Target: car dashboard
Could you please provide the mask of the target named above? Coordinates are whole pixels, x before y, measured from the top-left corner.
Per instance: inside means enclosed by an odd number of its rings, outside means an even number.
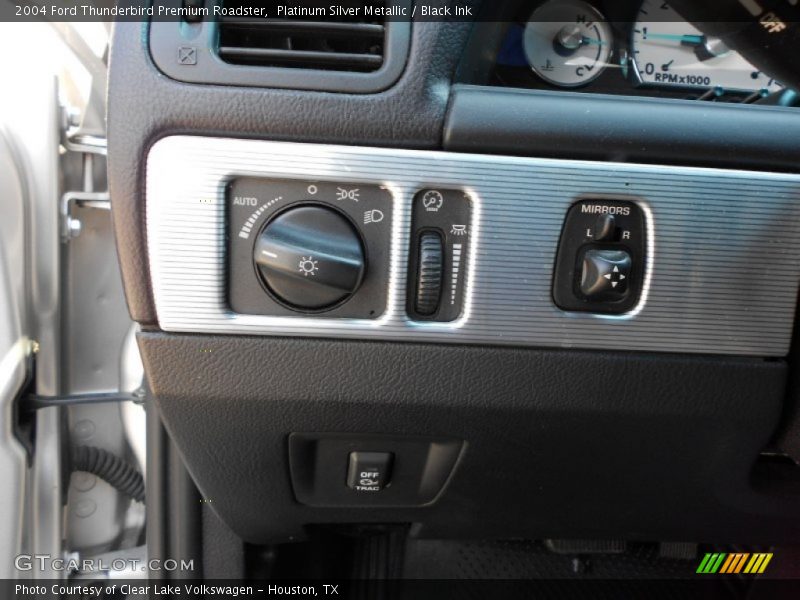
[[[548,0],[537,2],[472,3],[475,19],[193,19],[115,24],[109,84],[109,173],[115,228],[129,310],[142,329],[138,339],[156,412],[148,413],[154,490],[154,523],[181,538],[169,521],[177,505],[205,523],[209,513],[251,548],[308,541],[320,527],[408,525],[415,539],[680,541],[690,543],[779,543],[797,540],[797,435],[794,326],[800,269],[800,115],[793,90],[658,1]],[[177,463],[193,482],[177,493],[167,482]],[[168,552],[170,537],[158,536],[153,552]]]

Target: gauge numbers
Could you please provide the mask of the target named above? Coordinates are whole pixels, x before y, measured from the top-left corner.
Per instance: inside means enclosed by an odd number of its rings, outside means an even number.
[[[639,12],[638,19],[633,29],[632,45],[635,69],[642,83],[689,88],[718,88],[731,91],[756,91],[772,92],[781,89],[780,84],[759,71],[736,52],[730,49],[718,38],[707,36],[681,18],[674,10],[661,0],[645,0]]]
[[[550,0],[537,8],[531,15],[525,28],[523,41],[526,58],[533,71],[548,83],[563,87],[577,87],[593,80],[605,69],[612,47],[612,31],[600,12],[583,0]]]

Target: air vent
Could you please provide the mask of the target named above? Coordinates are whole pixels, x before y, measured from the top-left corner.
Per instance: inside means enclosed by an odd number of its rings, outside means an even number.
[[[151,56],[160,70],[171,78],[185,82],[348,93],[378,93],[391,87],[403,74],[411,45],[413,0],[359,0],[360,16],[342,17],[330,15],[340,5],[325,6],[327,14],[315,17],[307,15],[285,17],[270,13],[270,18],[236,17],[231,15],[253,14],[236,10],[237,6],[252,9],[251,0],[224,0],[226,14],[193,21],[153,19],[149,31]],[[321,3],[309,0],[296,0],[283,5],[307,12]],[[367,5],[374,11],[364,17]],[[354,4],[348,0],[339,4],[346,6]]]
[[[252,66],[363,72],[372,72],[381,69],[384,60],[385,26],[384,18],[366,19],[351,19],[345,18],[318,20],[311,18],[287,18],[255,19],[244,17],[227,17],[220,20],[218,53],[222,60],[231,64]]]

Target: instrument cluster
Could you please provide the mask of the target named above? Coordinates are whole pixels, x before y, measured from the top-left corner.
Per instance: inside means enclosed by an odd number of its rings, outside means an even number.
[[[524,2],[507,32],[499,51],[493,73],[494,83],[507,86],[546,89],[572,89],[589,92],[716,100],[738,102],[764,102],[781,95],[784,86],[752,65],[737,52],[727,47],[721,39],[705,35],[661,0],[544,0],[533,4]]]

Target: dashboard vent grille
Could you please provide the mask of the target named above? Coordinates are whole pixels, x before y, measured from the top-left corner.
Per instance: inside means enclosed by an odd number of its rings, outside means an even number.
[[[219,24],[219,56],[224,62],[240,65],[364,72],[377,71],[383,65],[385,42],[385,23],[383,18],[367,19],[354,19],[346,18],[319,20],[304,17],[256,19],[244,17],[224,17]]]

